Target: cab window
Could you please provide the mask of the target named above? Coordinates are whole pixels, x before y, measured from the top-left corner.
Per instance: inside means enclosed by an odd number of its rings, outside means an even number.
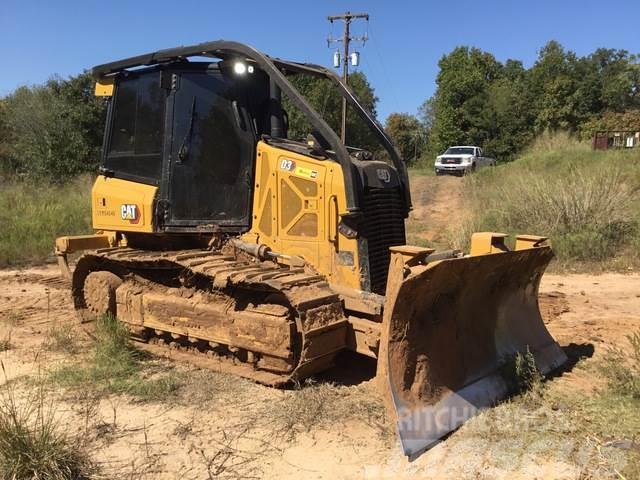
[[[105,168],[112,171],[117,176],[145,179],[153,183],[158,183],[161,174],[164,116],[166,100],[166,90],[160,87],[160,71],[151,71],[121,79],[117,84],[112,106],[111,125],[107,152],[104,163]]]

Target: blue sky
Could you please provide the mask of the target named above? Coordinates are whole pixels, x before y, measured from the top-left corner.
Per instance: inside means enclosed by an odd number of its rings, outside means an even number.
[[[6,95],[19,85],[41,83],[54,74],[69,76],[100,63],[159,49],[217,39],[245,41],[273,56],[330,65],[332,52],[326,45],[326,38],[332,31],[326,15],[346,12],[368,12],[371,16],[368,32],[371,39],[361,51],[361,69],[366,73],[380,98],[378,112],[381,120],[394,111],[414,113],[420,104],[434,92],[438,58],[458,45],[476,46],[492,53],[501,61],[511,58],[521,59],[528,67],[535,61],[537,50],[552,38],[580,55],[588,54],[598,47],[621,48],[640,53],[640,0],[619,0],[615,2],[564,0],[407,1],[395,0],[357,1],[318,0],[312,1],[129,0],[56,0],[0,0],[0,56],[3,66],[0,78],[0,95]],[[354,28],[356,34],[364,32],[365,22],[357,22]],[[332,32],[339,36],[342,27],[336,23]]]

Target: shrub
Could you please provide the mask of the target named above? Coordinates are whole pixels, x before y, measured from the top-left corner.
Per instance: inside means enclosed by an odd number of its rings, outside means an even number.
[[[605,357],[600,366],[600,372],[607,378],[609,386],[614,392],[623,395],[630,396],[635,399],[640,399],[640,330],[626,337],[630,345],[630,352],[617,347],[610,347]]]
[[[508,233],[527,233],[549,236],[558,256],[562,262],[583,262],[602,261],[613,257],[627,249],[630,258],[637,256],[632,247],[637,244],[640,233],[640,155],[636,152],[592,152],[587,145],[578,143],[565,137],[545,137],[539,139],[528,153],[512,163],[490,171],[486,170],[465,179],[466,197],[471,214],[469,219],[455,236],[454,243],[456,247],[466,249],[472,231],[502,231]]]
[[[527,345],[525,353],[518,352],[504,359],[501,365],[500,371],[502,376],[506,382],[509,393],[513,395],[532,390],[535,386],[539,384],[543,377],[536,365],[534,356]]]

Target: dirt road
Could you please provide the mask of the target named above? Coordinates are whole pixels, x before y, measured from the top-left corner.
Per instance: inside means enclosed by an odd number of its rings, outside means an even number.
[[[451,176],[413,176],[411,180],[412,201],[414,207],[407,224],[408,238],[409,243],[417,244],[434,245],[440,247],[447,247],[447,231],[464,220],[463,197],[463,178]]]

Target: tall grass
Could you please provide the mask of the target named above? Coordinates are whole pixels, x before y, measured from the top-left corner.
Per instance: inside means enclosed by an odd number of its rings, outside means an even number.
[[[617,394],[629,396],[640,402],[640,329],[627,337],[630,348],[630,353],[617,346],[611,347],[605,356],[600,366],[600,373],[607,378],[609,386]]]
[[[86,175],[63,185],[56,185],[45,183],[36,183],[12,180],[0,180],[0,255],[0,266],[32,261],[41,261],[52,252],[55,238],[60,235],[89,233],[91,224],[90,201],[91,178]]]
[[[47,396],[46,391],[40,386],[20,397],[11,382],[6,382],[0,389],[0,478],[16,480],[43,479],[52,480],[76,480],[89,478],[96,470],[89,457],[85,443],[78,435],[68,433],[55,414],[53,403]]]
[[[465,180],[465,198],[471,213],[470,218],[456,234],[455,247],[466,249],[472,231],[496,231],[537,234],[550,237],[559,261],[567,266],[615,260],[619,266],[638,265],[640,258],[640,151],[592,151],[587,144],[579,143],[565,136],[545,136],[540,139],[518,160],[495,169],[481,171]]]

